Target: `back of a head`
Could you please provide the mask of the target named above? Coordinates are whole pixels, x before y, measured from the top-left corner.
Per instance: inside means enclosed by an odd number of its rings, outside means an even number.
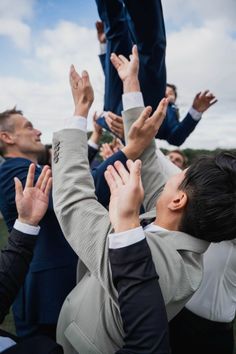
[[[200,239],[203,239],[212,242],[219,242],[225,240],[230,240],[236,238],[236,156],[230,153],[221,153],[214,157],[204,157],[200,158],[192,164],[186,172],[185,178],[179,187],[187,193],[188,197],[188,201],[181,223],[180,230]]]

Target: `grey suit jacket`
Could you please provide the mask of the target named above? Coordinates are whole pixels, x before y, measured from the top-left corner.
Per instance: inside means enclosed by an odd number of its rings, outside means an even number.
[[[54,146],[56,146],[57,156],[53,164],[53,185],[54,207],[60,224],[66,238],[83,263],[79,277],[78,284],[65,301],[59,317],[57,332],[57,340],[62,345],[66,354],[79,352],[80,354],[95,353],[111,354],[122,346],[123,329],[117,301],[117,293],[113,285],[108,256],[108,240],[107,236],[112,230],[107,210],[98,203],[94,191],[94,186],[89,167],[87,155],[87,133],[74,129],[67,129],[54,134]],[[208,248],[208,243],[194,238],[181,232],[163,231],[153,233],[146,232],[147,241],[150,247],[156,269],[160,277],[159,281],[165,302],[169,319],[173,318],[189,299],[194,291],[198,288],[202,277],[202,253]],[[143,164],[143,180],[145,192],[145,206],[151,216],[155,215],[156,200],[169,174],[176,172],[165,158],[158,158],[155,152],[155,144],[154,141],[141,157]],[[133,120],[137,118],[142,108],[130,110],[124,113],[127,129]],[[58,153],[58,144],[60,148]]]

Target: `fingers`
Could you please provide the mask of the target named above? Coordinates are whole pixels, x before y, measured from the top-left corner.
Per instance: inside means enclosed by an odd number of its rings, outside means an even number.
[[[23,187],[21,181],[16,177],[14,178],[15,188],[15,199],[17,200],[23,196]]]
[[[149,118],[154,120],[156,127],[156,128],[160,127],[166,115],[167,107],[169,102],[167,98],[163,98],[160,102],[156,110],[152,116]]]
[[[132,160],[127,160],[126,164],[130,172],[130,176],[131,182],[134,186],[138,186],[140,184],[141,178],[141,167],[142,165],[140,160],[136,160],[134,163]]]
[[[129,60],[124,56],[120,54],[119,56],[118,56],[122,63],[125,64],[129,63]]]
[[[50,177],[47,182],[45,189],[45,193],[47,197],[48,197],[52,187],[52,177]]]
[[[116,70],[120,69],[119,68],[123,63],[121,59],[114,53],[112,53],[110,59],[112,63]]]
[[[36,183],[35,187],[39,188],[40,190],[42,185],[42,184],[46,175],[48,170],[49,170],[49,166],[44,166],[44,167]]]
[[[33,187],[34,183],[35,169],[35,164],[31,163],[33,164],[30,164],[28,171],[27,177],[25,185],[25,188],[28,188]]]
[[[113,192],[114,194],[115,189],[116,191],[117,186],[115,181],[112,175],[109,170],[106,170],[104,174],[104,176],[109,187],[111,195]]]
[[[49,169],[47,169],[41,184],[40,189],[43,192],[45,192],[48,184],[48,182],[51,176],[51,170]]]
[[[135,121],[136,125],[140,126],[144,126],[143,125],[145,122],[149,117],[152,111],[152,107],[151,106],[147,106],[143,111],[139,117],[136,121],[136,123]]]
[[[214,100],[210,102],[209,106],[211,106],[218,102],[217,98],[216,100],[215,98]]]
[[[121,177],[118,173],[116,169],[111,165],[109,165],[107,169],[111,174],[117,186],[122,186],[123,184],[122,178]]]
[[[120,161],[116,161],[114,164],[114,165],[122,180],[123,184],[127,183],[129,179],[129,173],[124,166]]]

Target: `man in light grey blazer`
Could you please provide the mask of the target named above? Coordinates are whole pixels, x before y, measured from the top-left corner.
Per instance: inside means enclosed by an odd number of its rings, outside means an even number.
[[[156,156],[154,137],[163,120],[168,101],[163,99],[152,116],[150,106],[144,109],[141,103],[137,106],[137,102],[142,100],[137,76],[138,72],[138,55],[135,47],[131,61],[113,57],[113,61],[124,84],[123,102],[127,144],[123,151],[127,158],[135,160],[139,155],[142,161],[142,179],[145,193],[144,206],[147,213],[140,218],[155,218],[154,222],[141,231],[136,222],[133,226],[139,234],[145,234],[159,275],[159,279],[169,319],[173,318],[189,299],[201,282],[202,274],[202,254],[207,248],[210,241],[219,241],[232,237],[236,231],[234,200],[230,198],[226,187],[231,178],[235,178],[235,169],[226,174],[232,160],[235,166],[235,158],[227,156],[216,159],[207,159],[201,160],[186,171],[180,171],[160,154]],[[83,265],[80,269],[78,284],[65,301],[58,320],[57,339],[63,347],[66,354],[79,352],[80,354],[95,353],[111,354],[122,346],[123,329],[117,301],[117,293],[113,285],[108,258],[108,244],[114,237],[113,231],[118,232],[115,236],[118,241],[118,246],[122,247],[123,239],[122,230],[112,227],[107,210],[99,204],[96,197],[87,157],[86,117],[93,100],[93,92],[87,72],[83,72],[81,78],[72,66],[70,80],[76,111],[65,129],[54,134],[54,150],[56,154],[53,165],[54,205],[58,219],[67,240],[78,255]],[[217,198],[212,206],[211,199],[216,189],[218,193]],[[225,214],[231,220],[226,227]],[[114,166],[119,172],[120,166],[118,161]],[[200,215],[194,215],[197,209]],[[215,221],[214,215],[219,216]],[[214,176],[214,183],[210,182]],[[221,181],[220,188],[216,188]],[[197,223],[200,216],[201,223]]]

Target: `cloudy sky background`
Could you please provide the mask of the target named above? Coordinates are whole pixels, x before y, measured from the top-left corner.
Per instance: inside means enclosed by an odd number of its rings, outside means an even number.
[[[53,131],[63,127],[63,119],[71,114],[73,109],[68,82],[68,68],[72,62],[79,70],[87,69],[90,74],[95,91],[96,98],[93,109],[102,110],[103,92],[104,79],[97,56],[98,52],[98,46],[94,24],[98,17],[94,0],[0,0],[0,112],[16,104],[43,134],[42,139],[45,143],[51,141]],[[179,93],[178,102],[182,118],[189,107],[196,92],[206,89],[212,90],[217,96],[219,102],[206,113],[191,137],[187,139],[183,147],[199,148],[236,147],[236,0],[164,0],[163,4],[167,35],[167,65],[168,81],[177,84]]]

